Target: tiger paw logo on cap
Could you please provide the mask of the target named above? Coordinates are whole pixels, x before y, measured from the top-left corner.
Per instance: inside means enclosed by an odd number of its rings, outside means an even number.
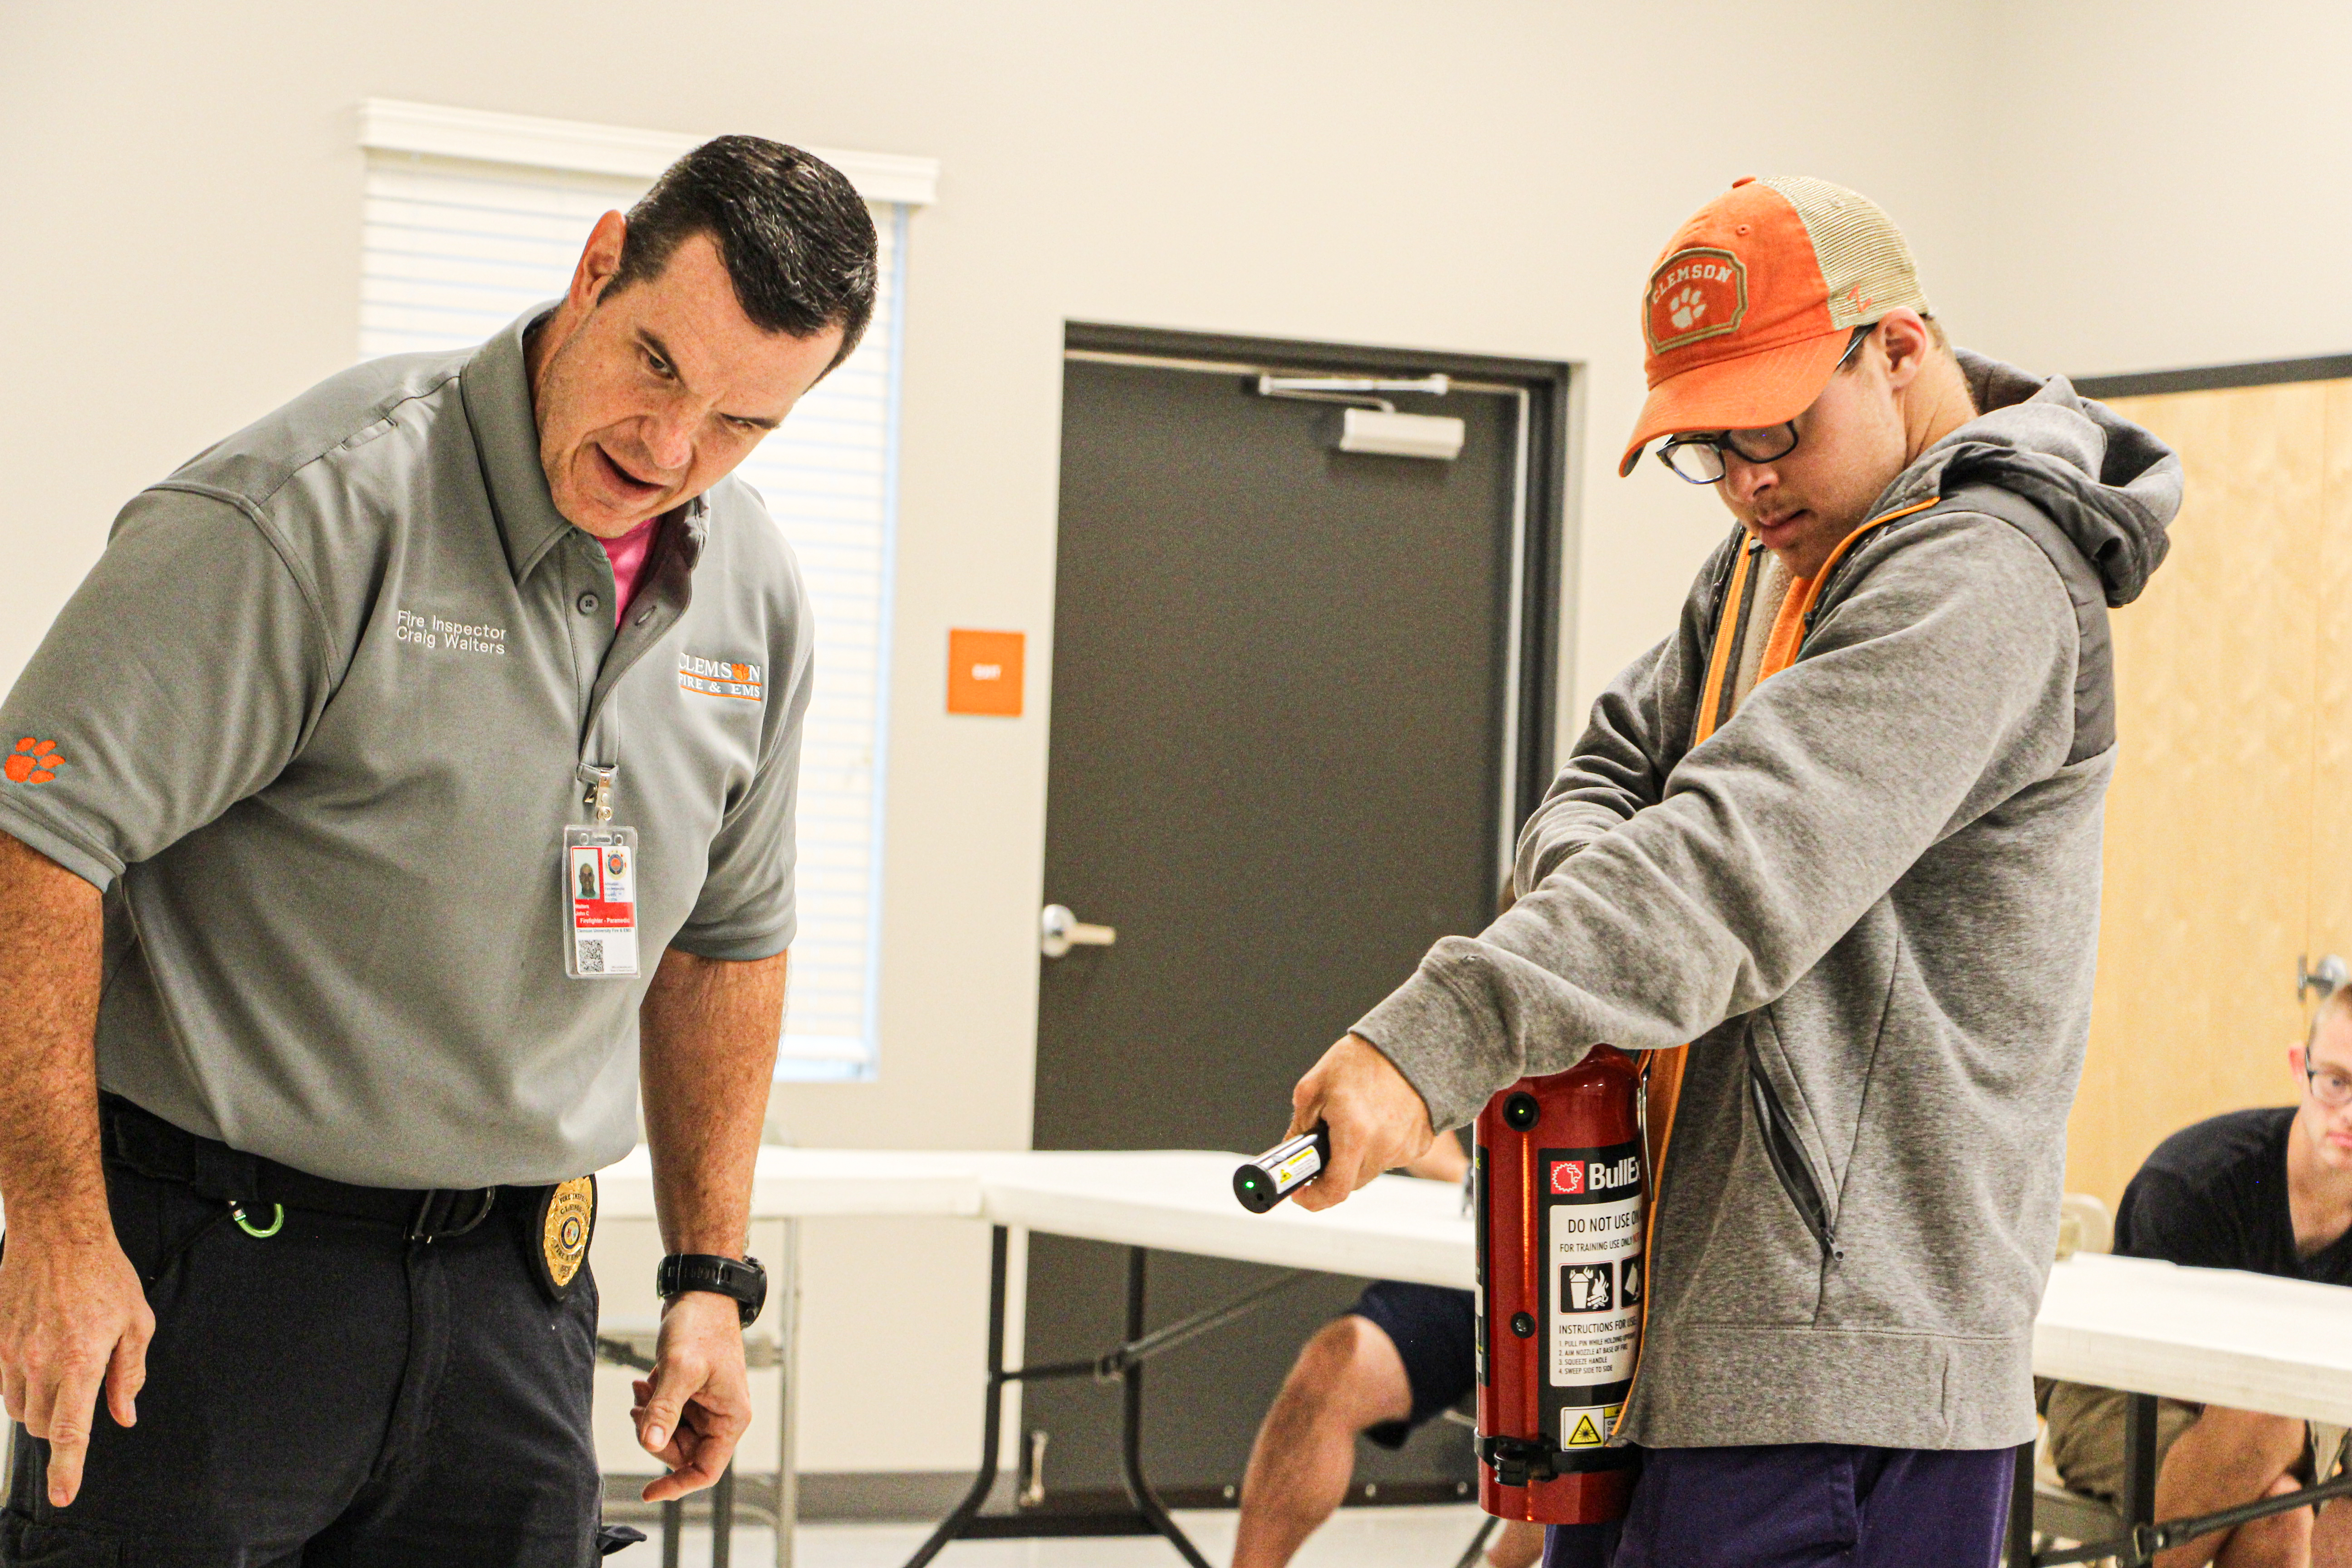
[[[1745,264],[1729,250],[1709,247],[1690,247],[1673,252],[1652,274],[1644,315],[1645,332],[1652,353],[1663,353],[1699,340],[1735,331],[1748,312],[1748,280]]]
[[[65,765],[54,742],[27,736],[19,740],[0,770],[10,782],[37,784],[52,783],[58,769]]]

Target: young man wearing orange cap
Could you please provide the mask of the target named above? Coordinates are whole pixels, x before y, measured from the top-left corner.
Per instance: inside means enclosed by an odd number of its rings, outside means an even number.
[[[1329,1123],[1333,1165],[1299,1200],[1325,1207],[1383,1168],[1402,1163],[1519,1076],[1563,1071],[1600,1041],[1647,1053],[1654,1184],[1646,1337],[1612,1440],[1641,1445],[1643,1468],[1616,1544],[1556,1531],[1549,1560],[1630,1568],[1990,1568],[1999,1556],[2014,1447],[2033,1436],[2030,1333],[2055,1240],[2064,1128],[2088,1027],[2098,907],[2101,810],[2116,743],[2106,609],[2130,602],[2162,559],[2179,494],[2179,460],[2146,432],[2050,381],[1948,347],[1895,226],[1865,198],[1817,179],[1743,180],[1682,226],[1652,272],[1642,305],[1650,391],[1620,472],[1653,440],[1676,477],[1714,487],[1738,524],[1700,573],[1674,634],[1617,677],[1518,847],[1516,906],[1475,939],[1448,938],[1299,1083],[1297,1123]]]

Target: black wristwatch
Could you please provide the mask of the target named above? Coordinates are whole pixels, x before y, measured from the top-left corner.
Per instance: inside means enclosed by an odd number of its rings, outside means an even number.
[[[760,1263],[753,1258],[734,1258],[717,1255],[687,1254],[666,1256],[659,1265],[656,1277],[657,1296],[666,1303],[680,1294],[692,1291],[708,1291],[728,1297],[738,1302],[741,1324],[748,1327],[759,1317],[767,1295],[767,1275]]]

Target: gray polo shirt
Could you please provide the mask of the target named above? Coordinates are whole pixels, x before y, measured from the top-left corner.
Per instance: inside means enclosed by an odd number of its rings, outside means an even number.
[[[0,777],[0,828],[105,889],[105,979],[97,1035],[100,1083],[183,1127],[331,1179],[405,1187],[551,1182],[603,1167],[635,1138],[638,1005],[665,943],[707,957],[751,960],[782,952],[794,935],[793,822],[802,723],[810,694],[812,620],[797,564],[752,489],[730,479],[666,519],[617,634],[611,566],[599,542],[555,511],[540,462],[521,339],[536,310],[473,352],[381,359],[331,378],[134,498],[0,710],[0,750],[19,757]],[[617,763],[614,821],[637,829],[642,970],[634,980],[566,978],[562,829],[591,820],[580,765]]]

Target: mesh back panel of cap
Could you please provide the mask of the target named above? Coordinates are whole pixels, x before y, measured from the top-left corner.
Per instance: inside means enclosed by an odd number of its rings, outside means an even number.
[[[1924,316],[1933,313],[1919,284],[1913,258],[1901,234],[1879,207],[1852,190],[1809,176],[1773,176],[1759,182],[1785,196],[1793,205],[1813,246],[1827,287],[1832,324],[1842,330],[1877,321],[1893,310],[1908,306]]]

